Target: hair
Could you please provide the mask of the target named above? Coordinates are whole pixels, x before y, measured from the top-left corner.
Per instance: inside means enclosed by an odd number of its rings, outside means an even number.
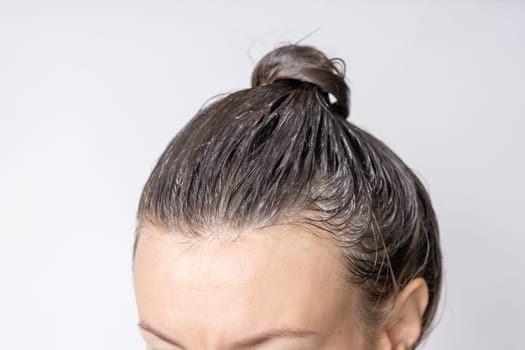
[[[384,301],[393,300],[409,281],[417,277],[423,277],[429,288],[429,301],[422,319],[422,331],[416,346],[426,337],[437,310],[442,278],[441,252],[437,219],[425,187],[411,169],[383,142],[347,120],[350,110],[350,91],[345,81],[345,65],[342,59],[331,59],[312,46],[285,45],[270,52],[259,61],[252,74],[252,87],[227,94],[205,105],[176,135],[162,154],[145,185],[139,203],[134,253],[141,228],[148,225],[194,237],[222,228],[237,229],[260,227],[287,222],[299,223],[326,233],[340,244],[343,258],[350,282],[359,286],[363,296],[361,306],[363,317],[372,325],[384,318],[388,308],[379,307]]]

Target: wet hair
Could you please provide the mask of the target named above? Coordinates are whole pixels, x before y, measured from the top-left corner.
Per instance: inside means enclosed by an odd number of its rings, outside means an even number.
[[[422,319],[422,330],[417,346],[428,332],[436,313],[441,289],[442,271],[438,224],[428,193],[414,172],[384,143],[348,120],[350,109],[350,92],[345,80],[345,64],[341,59],[331,59],[312,46],[286,45],[273,50],[259,61],[252,74],[252,87],[227,94],[205,105],[176,135],[162,154],[145,185],[139,203],[134,252],[142,226],[152,226],[196,238],[222,228],[237,230],[287,223],[297,223],[327,234],[340,245],[349,281],[359,286],[363,297],[360,309],[365,320],[372,326],[382,319],[389,308],[380,307],[383,301],[392,300],[409,281],[417,277],[423,277],[429,287],[429,301]]]

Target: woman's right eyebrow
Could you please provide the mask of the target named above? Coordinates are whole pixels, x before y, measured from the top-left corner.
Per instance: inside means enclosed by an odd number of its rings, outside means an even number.
[[[235,342],[232,348],[237,349],[251,347],[261,344],[273,339],[280,338],[302,338],[318,334],[316,332],[304,330],[297,330],[285,328],[286,329],[274,329],[246,339]],[[152,334],[161,340],[171,345],[184,350],[185,348],[178,342],[154,328],[141,320],[138,325],[141,329]]]
[[[138,322],[138,327],[145,331],[150,333],[165,342],[182,350],[184,350],[184,347],[179,343],[168,336],[159,331],[155,329],[151,326],[143,321]]]

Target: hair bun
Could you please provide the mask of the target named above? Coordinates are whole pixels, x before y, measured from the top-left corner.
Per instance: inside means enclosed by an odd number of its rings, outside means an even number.
[[[270,84],[280,79],[292,79],[314,84],[318,86],[324,92],[331,95],[335,98],[336,102],[329,101],[334,108],[346,118],[349,114],[349,89],[344,79],[345,71],[345,64],[343,60],[338,58],[330,59],[323,53],[317,49],[310,46],[286,45],[275,49],[264,56],[257,64],[252,74],[252,87]]]

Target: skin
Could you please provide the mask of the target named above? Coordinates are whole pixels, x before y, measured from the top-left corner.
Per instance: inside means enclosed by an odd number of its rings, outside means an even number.
[[[230,233],[213,232],[212,238],[188,239],[179,234],[166,232],[153,228],[143,230],[138,241],[134,264],[134,282],[140,330],[149,350],[234,350],[238,349],[307,350],[321,350],[408,349],[409,343],[417,339],[422,311],[426,305],[424,298],[425,285],[420,282],[407,286],[401,296],[393,318],[389,322],[377,344],[367,344],[363,327],[357,311],[358,299],[357,290],[344,281],[339,249],[328,240],[306,232],[297,225],[276,225],[257,230]]]

